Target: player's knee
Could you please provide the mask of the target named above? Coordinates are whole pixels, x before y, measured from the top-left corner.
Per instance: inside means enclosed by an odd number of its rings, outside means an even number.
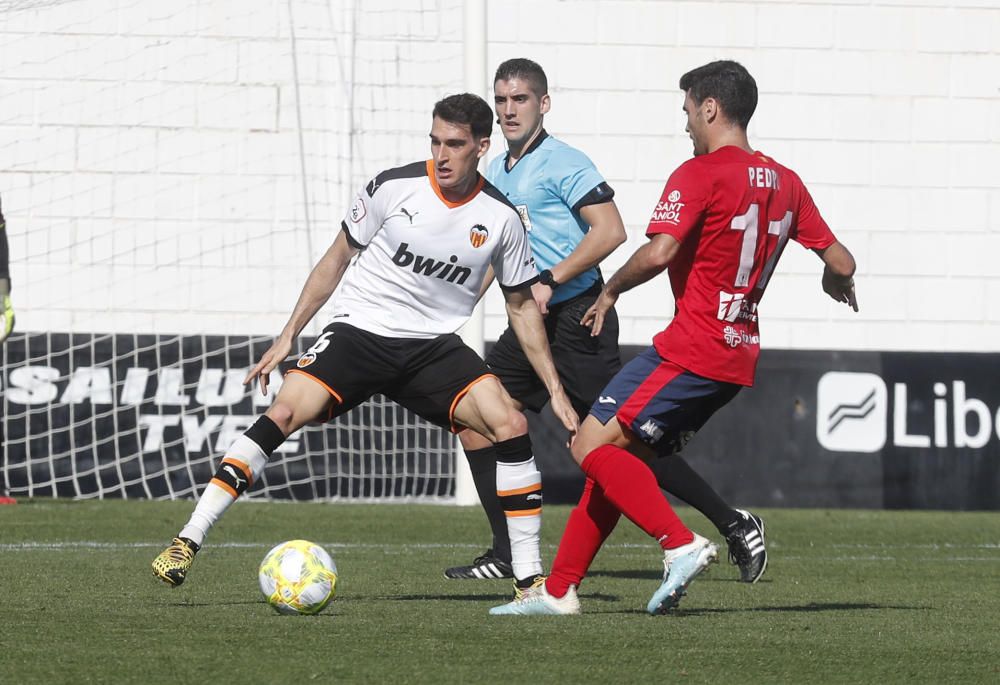
[[[581,465],[588,454],[594,449],[593,445],[587,444],[589,442],[581,441],[579,436],[574,442],[570,450],[572,456],[578,465]]]
[[[509,414],[510,427],[512,432],[512,437],[528,434],[528,422],[524,414],[520,411],[514,409]]]
[[[511,408],[507,413],[504,421],[493,428],[494,437],[496,442],[507,440],[527,434],[528,430],[528,425],[527,420],[523,413],[515,409]]]
[[[610,439],[601,431],[596,431],[592,422],[585,420],[570,449],[571,454],[578,465],[581,465],[586,458],[592,451],[605,444],[616,442]]]
[[[270,418],[285,435],[287,435],[293,432],[293,425],[295,417],[295,410],[291,405],[284,402],[279,399],[266,411],[266,415]]]

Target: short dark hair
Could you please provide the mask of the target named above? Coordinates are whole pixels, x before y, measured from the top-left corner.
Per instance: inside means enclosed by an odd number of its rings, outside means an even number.
[[[758,96],[756,82],[744,66],[734,61],[724,60],[713,62],[692,70],[682,76],[679,83],[680,89],[689,93],[692,100],[698,106],[708,97],[715,99],[728,119],[745,130],[757,106]]]
[[[469,93],[462,93],[448,96],[437,102],[434,107],[432,116],[454,124],[469,125],[474,138],[479,139],[490,136],[495,115],[487,102],[479,96]]]
[[[497,68],[494,79],[494,84],[499,81],[517,78],[523,79],[529,82],[531,90],[540,98],[548,93],[548,84],[546,74],[539,64],[527,58],[515,58],[503,62]]]

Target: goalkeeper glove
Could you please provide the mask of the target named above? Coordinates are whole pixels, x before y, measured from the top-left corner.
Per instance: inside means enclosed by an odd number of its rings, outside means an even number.
[[[9,295],[4,294],[2,298],[2,328],[0,328],[0,343],[3,343],[9,337],[13,330],[15,322],[15,315]]]

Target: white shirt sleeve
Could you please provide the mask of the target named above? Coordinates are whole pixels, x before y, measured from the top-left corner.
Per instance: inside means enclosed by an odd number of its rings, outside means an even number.
[[[387,194],[384,190],[381,194],[376,193],[380,186],[376,186],[374,179],[357,194],[343,220],[342,225],[355,245],[362,248],[366,247],[382,226],[385,216],[384,199]],[[373,193],[369,195],[368,188],[373,188]]]
[[[496,277],[502,288],[512,290],[531,284],[537,279],[538,275],[533,254],[530,248],[526,231],[519,217],[515,211],[511,210],[504,226],[502,238],[494,252],[492,264]]]

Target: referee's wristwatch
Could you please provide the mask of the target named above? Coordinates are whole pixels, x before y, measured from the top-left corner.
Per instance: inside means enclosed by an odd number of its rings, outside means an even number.
[[[549,287],[554,290],[561,284],[557,281],[556,281],[550,269],[544,269],[539,274],[539,282]]]

